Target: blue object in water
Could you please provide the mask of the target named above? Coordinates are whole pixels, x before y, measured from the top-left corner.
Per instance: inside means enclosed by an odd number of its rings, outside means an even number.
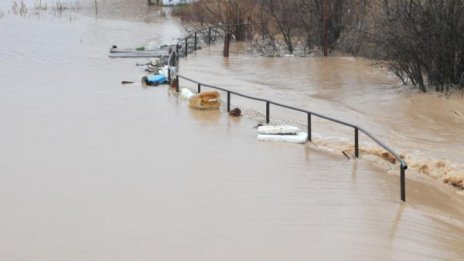
[[[146,83],[152,85],[157,85],[166,83],[167,81],[166,77],[163,75],[151,75],[146,77]]]

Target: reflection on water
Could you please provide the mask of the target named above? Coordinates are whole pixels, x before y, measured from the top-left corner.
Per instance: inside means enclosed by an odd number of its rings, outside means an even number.
[[[184,33],[177,24],[155,12],[147,15],[145,1],[100,1],[103,16],[96,19],[91,13],[93,1],[78,1],[87,8],[64,11],[64,17],[45,12],[42,16],[5,14],[0,23],[0,145],[0,260],[285,260],[338,259],[401,260],[438,259],[461,260],[464,255],[463,197],[443,185],[418,175],[408,175],[406,204],[399,203],[399,178],[396,170],[390,175],[368,160],[348,160],[341,154],[329,153],[316,144],[300,145],[256,142],[255,120],[230,118],[225,113],[194,111],[167,87],[142,87],[139,80],[145,73],[134,64],[145,59],[108,59],[108,48],[113,44],[129,47],[150,41],[160,44],[170,43]],[[444,116],[424,112],[425,118],[412,123],[415,108],[428,103],[428,99],[439,102],[434,96],[407,96],[383,70],[372,70],[367,61],[352,58],[314,59],[287,58],[283,59],[256,58],[234,55],[229,58],[226,71],[219,52],[213,48],[204,50],[183,60],[182,70],[196,78],[254,95],[270,98],[350,120],[366,127],[388,143],[409,153],[406,141],[414,148],[437,148],[413,139],[412,125]],[[350,129],[341,140],[339,127],[314,120],[314,128],[319,142],[334,150],[333,142],[347,146],[353,137]],[[233,97],[233,102],[250,110],[262,111],[264,106]],[[408,134],[396,127],[394,119],[388,112],[399,114]],[[420,135],[424,140],[439,127],[422,127]],[[111,2],[120,10],[103,17],[105,6]],[[460,123],[457,118],[449,135],[438,134],[447,143]],[[288,111],[271,108],[272,115],[288,117]],[[1,1],[2,10],[10,10],[12,4]],[[121,80],[135,81],[133,85],[120,85]],[[289,120],[302,121],[296,114]],[[138,18],[127,18],[136,12]]]

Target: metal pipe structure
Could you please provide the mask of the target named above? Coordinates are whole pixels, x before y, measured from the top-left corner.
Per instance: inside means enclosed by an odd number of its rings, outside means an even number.
[[[201,90],[201,86],[222,91],[227,93],[227,111],[230,111],[230,98],[232,94],[238,96],[256,101],[260,101],[266,103],[266,123],[270,123],[270,104],[276,106],[307,114],[308,126],[308,141],[312,141],[312,116],[342,125],[354,129],[354,137],[355,157],[359,159],[359,132],[361,132],[392,155],[400,163],[400,198],[404,203],[406,200],[406,192],[405,171],[408,167],[406,162],[394,151],[388,146],[379,140],[368,131],[356,125],[311,111],[287,105],[262,98],[254,97],[216,86],[205,84],[184,76],[178,74],[178,61],[177,64],[177,71],[171,70],[171,72],[176,75],[177,91],[179,91],[179,77],[187,81],[198,84],[198,94]],[[180,50],[177,48],[171,52],[170,56],[176,55],[176,53]],[[200,29],[201,30],[210,29],[215,27]],[[171,59],[167,59],[170,63]],[[171,64],[167,66],[171,68]]]
[[[197,49],[197,32],[195,32],[194,37],[194,51],[198,50]]]
[[[312,140],[312,122],[311,113],[308,113],[307,116],[307,133],[308,137],[307,140],[311,142]]]
[[[268,101],[266,101],[266,123],[269,123],[270,121],[270,102]]]
[[[188,53],[188,38],[189,37],[185,38],[185,57],[187,57]]]
[[[211,33],[212,29],[210,26],[208,29],[208,44],[211,45],[211,36],[212,38]]]

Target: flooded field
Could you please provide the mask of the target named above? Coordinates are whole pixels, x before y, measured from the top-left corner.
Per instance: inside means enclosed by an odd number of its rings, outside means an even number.
[[[100,1],[96,18],[93,1],[24,1],[27,12],[14,12],[13,1],[1,1],[0,6],[0,145],[0,260],[292,260],[327,259],[370,260],[462,260],[464,254],[464,195],[461,191],[432,178],[443,179],[443,174],[434,174],[438,168],[454,168],[445,173],[459,173],[463,156],[463,102],[459,97],[417,94],[400,86],[396,79],[364,59],[337,57],[327,59],[290,57],[279,59],[249,57],[238,48],[228,60],[220,57],[220,47],[206,48],[181,61],[181,73],[202,81],[318,112],[359,124],[405,156],[412,169],[407,172],[407,203],[400,203],[398,168],[372,155],[377,148],[362,136],[362,160],[347,160],[340,151],[352,147],[352,131],[321,121],[313,122],[315,144],[298,145],[256,142],[256,126],[264,105],[233,98],[233,103],[247,109],[248,117],[232,118],[222,112],[204,112],[192,110],[167,87],[143,87],[139,82],[145,72],[134,64],[145,59],[108,59],[108,50],[113,45],[132,48],[139,45],[174,43],[184,32],[179,24],[156,7],[146,7],[146,1],[126,0]],[[272,109],[273,118],[305,124],[301,116],[284,110]],[[121,80],[136,81],[134,85],[120,85]],[[58,2],[68,7],[53,9]]]

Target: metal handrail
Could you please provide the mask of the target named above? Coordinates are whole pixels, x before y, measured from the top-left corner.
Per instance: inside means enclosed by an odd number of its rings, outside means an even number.
[[[382,142],[369,132],[363,128],[356,125],[311,111],[291,106],[265,99],[243,94],[235,91],[233,91],[220,87],[202,83],[193,79],[180,75],[177,70],[170,69],[173,67],[171,63],[173,55],[175,55],[178,63],[178,48],[175,48],[170,54],[168,61],[168,77],[170,83],[172,78],[171,74],[175,75],[176,91],[179,92],[179,78],[189,81],[198,85],[198,93],[200,93],[202,86],[222,91],[227,93],[227,111],[230,112],[230,104],[231,94],[245,98],[266,103],[266,123],[270,123],[270,105],[273,105],[308,114],[307,115],[308,123],[308,141],[312,141],[311,132],[311,120],[313,116],[353,128],[355,132],[355,157],[359,159],[359,132],[363,133],[376,143],[378,145],[393,155],[396,160],[400,163],[400,196],[402,201],[406,202],[405,171],[408,167],[406,162],[394,151],[388,146]],[[210,28],[225,27],[231,27],[239,25],[250,25],[248,24],[238,24],[236,25],[220,25],[203,28],[191,33],[186,37],[178,41],[178,43],[185,40],[193,35],[196,35],[196,32]]]
[[[183,38],[179,39],[177,43],[176,44],[176,53],[179,53],[179,48],[183,45],[180,43],[184,42],[185,44],[184,49],[185,47],[185,56],[189,55],[188,54],[188,39],[192,37],[194,38],[194,48],[192,49],[196,50],[197,48],[197,38],[198,40],[197,33],[198,33],[205,30],[208,30],[208,43],[211,44],[213,29],[222,28],[233,28],[239,26],[251,26],[255,24],[261,24],[259,23],[236,23],[238,24],[233,24],[217,25],[201,28],[192,32],[188,34]],[[217,30],[214,31],[215,35],[216,37],[217,35]]]

